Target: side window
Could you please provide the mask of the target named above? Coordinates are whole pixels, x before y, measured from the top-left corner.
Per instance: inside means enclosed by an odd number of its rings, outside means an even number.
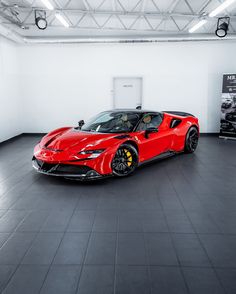
[[[146,128],[157,127],[161,124],[162,121],[162,118],[160,114],[146,114],[142,119],[142,120],[139,125],[137,129],[137,131],[142,131],[148,129]]]

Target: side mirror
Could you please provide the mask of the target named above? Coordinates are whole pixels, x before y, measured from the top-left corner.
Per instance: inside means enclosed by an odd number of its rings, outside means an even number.
[[[145,135],[144,133],[145,137],[145,138],[149,138],[149,135],[152,133],[157,133],[158,132],[158,128],[153,127],[149,127],[151,128],[147,128],[145,131]]]
[[[78,123],[79,128],[80,128],[85,124],[84,120],[80,120]]]

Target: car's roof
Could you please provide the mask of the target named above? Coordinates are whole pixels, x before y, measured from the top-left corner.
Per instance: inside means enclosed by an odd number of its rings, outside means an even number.
[[[123,108],[119,109],[115,109],[104,111],[105,112],[130,112],[142,114],[143,112],[143,114],[148,113],[159,113],[161,112],[150,110],[134,109],[130,108],[132,109],[126,109],[128,108],[122,109]]]

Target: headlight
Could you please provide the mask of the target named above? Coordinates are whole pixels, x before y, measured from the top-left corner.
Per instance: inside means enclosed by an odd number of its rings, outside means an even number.
[[[96,158],[106,149],[99,149],[95,150],[85,150],[78,153],[81,155],[90,155],[86,158]]]

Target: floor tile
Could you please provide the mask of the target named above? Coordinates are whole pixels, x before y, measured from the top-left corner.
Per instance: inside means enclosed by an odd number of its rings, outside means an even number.
[[[117,232],[118,213],[115,211],[103,211],[97,213],[95,219],[93,226],[93,232]]]
[[[35,237],[35,233],[14,233],[1,248],[0,251],[0,263],[1,265],[6,264],[19,264],[21,260],[24,256],[27,251],[30,247]]]
[[[232,235],[216,235],[211,234],[207,235],[200,235],[200,238],[209,258],[214,266],[225,267],[236,267],[236,236]]]
[[[10,235],[10,233],[0,233],[0,247],[2,247],[5,242],[6,242]]]
[[[24,264],[32,264],[49,265],[52,261],[55,255],[62,238],[62,234],[60,233],[39,233],[33,243],[31,247],[25,256],[22,262]]]
[[[116,243],[116,234],[114,233],[92,233],[89,242],[86,256],[85,260],[85,264],[98,265],[111,265],[115,263]]]
[[[6,286],[11,277],[15,271],[16,267],[17,266],[11,265],[0,265],[0,292],[1,294],[3,290]]]
[[[117,264],[124,265],[146,265],[147,263],[147,255],[145,247],[144,237],[142,233],[119,233],[118,236],[117,260]]]
[[[31,266],[21,265],[17,270],[3,292],[5,294],[38,294],[42,285],[48,270],[48,266]]]
[[[113,294],[114,284],[114,267],[112,266],[88,266],[88,265],[83,267],[79,284],[79,286],[77,294]]]
[[[117,266],[116,269],[116,278],[115,293],[118,294],[150,294],[151,292],[151,287],[149,281],[148,272],[148,268],[145,266]]]
[[[183,270],[184,276],[191,294],[221,294],[225,293],[223,288],[222,287],[213,270],[214,269],[208,268],[183,268]]]
[[[72,211],[68,210],[63,211],[63,210],[61,211],[54,211],[50,213],[44,224],[41,229],[42,232],[62,232],[66,230],[67,226],[72,215]]]
[[[62,265],[58,266],[55,266],[51,267],[48,274],[41,291],[40,294],[72,294],[76,293],[77,286],[79,279],[81,270],[81,266],[72,266],[67,265],[61,266]]]
[[[10,210],[1,218],[0,219],[0,232],[11,232],[17,227],[27,214],[27,212],[25,211],[19,210],[21,211],[15,210]]]
[[[22,232],[36,232],[40,231],[40,230],[48,215],[48,212],[46,211],[38,210],[40,211],[34,210],[36,211],[31,211],[27,216],[21,223],[18,227],[17,230],[17,231]]]
[[[168,211],[164,211],[166,217],[170,232],[179,233],[193,233],[195,232],[193,227],[188,217],[184,212],[177,210],[170,210],[172,211],[166,210]]]
[[[151,266],[150,269],[151,275],[152,293],[171,294],[188,294],[187,290],[183,277],[179,268],[175,267],[163,267]]]
[[[57,251],[57,253],[54,259],[54,263],[57,264],[65,264],[71,265],[82,264],[85,258],[85,255],[88,244],[89,237],[89,233],[66,233],[64,236],[62,241]]]
[[[148,255],[148,261],[150,265],[178,265],[178,261],[173,244],[171,238],[170,234],[151,233],[146,233],[145,236],[146,244]]]
[[[236,292],[236,269],[226,269],[218,268],[220,269],[216,269],[217,275],[227,293],[228,294],[235,294]]]
[[[68,228],[67,230],[70,232],[91,232],[95,217],[95,212],[93,211],[89,211],[77,210],[73,215],[69,223]]]
[[[173,234],[172,237],[177,254],[179,261],[182,266],[207,266],[209,267],[211,265],[207,255],[199,240],[197,236],[192,234]]]

